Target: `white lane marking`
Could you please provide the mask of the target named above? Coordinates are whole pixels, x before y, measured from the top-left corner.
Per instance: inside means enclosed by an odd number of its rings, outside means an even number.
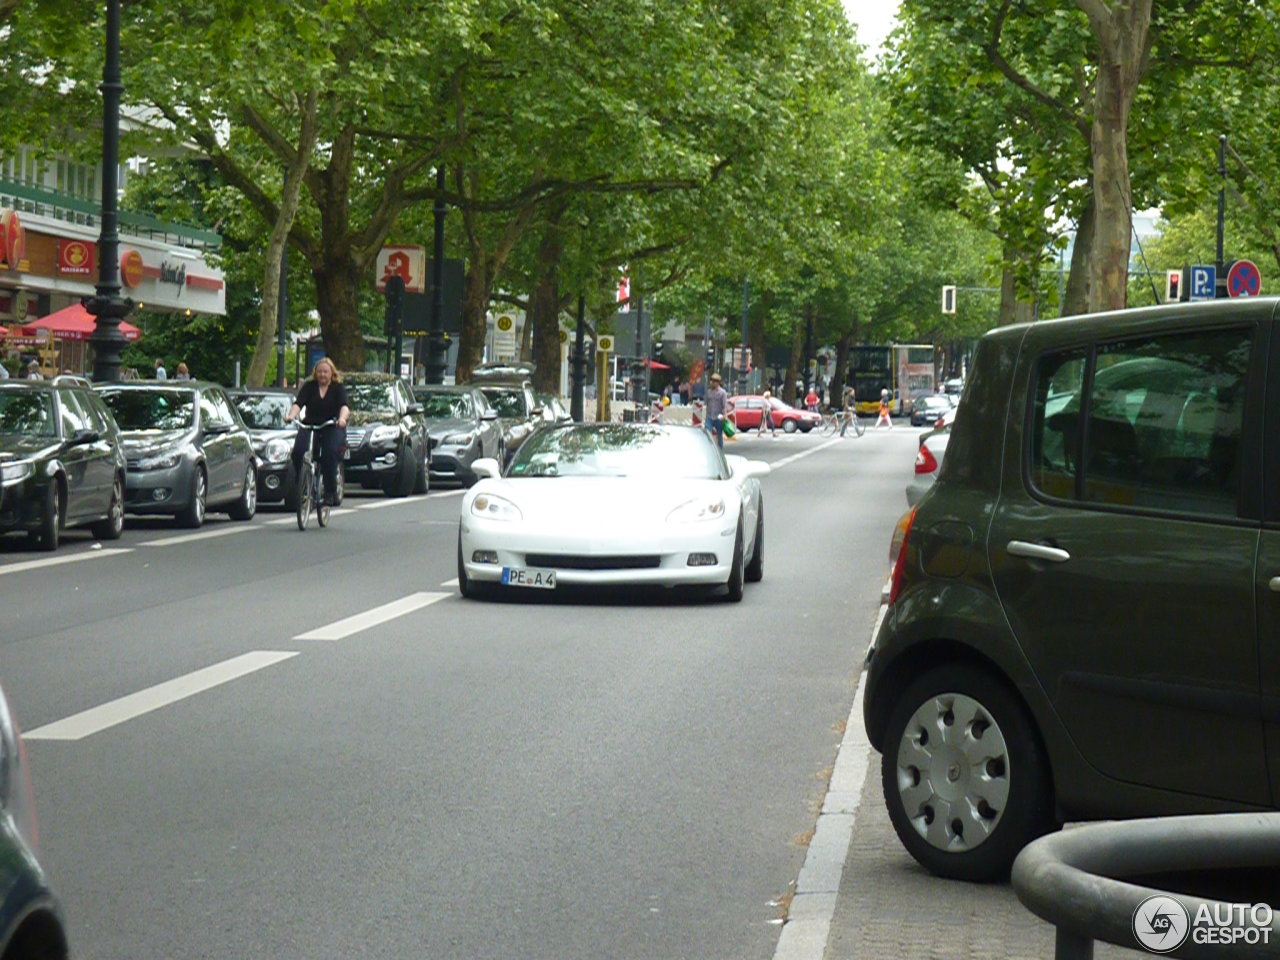
[[[397,600],[295,636],[293,640],[338,640],[417,610],[446,598],[449,594],[434,592],[418,592]]]
[[[834,445],[841,443],[844,438],[836,437],[817,446],[803,450],[772,463],[771,467],[775,470]]]
[[[263,522],[263,525],[285,525],[292,524],[296,525],[296,516],[292,515]],[[330,517],[346,515],[355,511],[355,508],[337,507],[330,510]]]
[[[195,533],[180,535],[142,542],[138,546],[159,547],[177,545],[197,541],[242,533],[255,529],[254,525],[245,522],[235,525],[203,530]]]
[[[866,673],[861,674],[824,803],[796,885],[796,890],[774,956],[774,960],[823,960],[838,897],[840,881],[851,841],[861,796],[871,765],[871,749],[862,718]],[[882,605],[872,633],[873,642],[888,608]]]
[[[377,509],[411,503],[419,503],[426,498],[422,495],[398,498],[390,498],[362,503],[357,509],[364,510]]]
[[[459,578],[453,578],[442,583],[440,586],[445,587],[455,588],[459,586]]]
[[[0,575],[9,574],[87,560],[98,559],[133,552],[131,548],[97,549],[91,549],[85,552],[65,555],[36,560],[0,564]]]
[[[457,496],[463,496],[469,488],[463,487],[458,489],[429,493],[428,496],[438,498]]]
[[[183,699],[298,655],[298,651],[252,651],[95,707],[24,733],[26,740],[53,740],[68,741],[79,740]]]

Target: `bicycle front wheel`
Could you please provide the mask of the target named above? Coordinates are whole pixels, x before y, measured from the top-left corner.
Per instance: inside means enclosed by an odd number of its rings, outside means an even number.
[[[863,436],[866,428],[860,417],[855,414],[852,417],[852,426],[856,436],[859,437]]]
[[[296,512],[297,527],[300,531],[304,531],[308,525],[312,510],[312,498],[313,494],[312,477],[313,468],[310,463],[304,461],[298,476],[298,490]]]
[[[315,485],[316,492],[315,499],[315,506],[316,516],[319,526],[323,527],[327,526],[330,515],[330,507],[324,485],[323,476],[317,478]]]
[[[828,436],[836,432],[837,426],[837,418],[834,414],[823,418],[821,429],[821,435]]]

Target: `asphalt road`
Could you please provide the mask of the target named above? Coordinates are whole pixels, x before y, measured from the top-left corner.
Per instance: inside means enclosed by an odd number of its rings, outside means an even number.
[[[194,535],[163,520],[130,520],[122,541],[97,548],[86,533],[70,531],[54,556],[25,551],[17,539],[0,540],[0,677],[29,739],[45,863],[65,905],[75,957],[141,960],[207,957],[336,958],[771,958],[849,713],[887,566],[889,532],[900,513],[918,431],[898,430],[844,441],[810,436],[741,439],[732,450],[776,464],[763,483],[767,513],[765,578],[740,602],[621,592],[594,599],[535,596],[522,603],[463,601],[454,586],[458,492],[394,501],[356,492],[326,530],[296,531],[291,515],[264,511],[248,525],[217,517]]]

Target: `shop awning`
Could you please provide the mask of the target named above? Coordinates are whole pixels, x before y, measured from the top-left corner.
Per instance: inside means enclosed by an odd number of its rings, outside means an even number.
[[[649,368],[653,370],[667,370],[671,369],[670,365],[654,360],[649,360],[648,363]]]
[[[80,304],[74,304],[23,326],[23,331],[26,335],[35,336],[40,329],[48,329],[52,336],[65,340],[88,340],[95,328],[96,318]],[[119,328],[125,339],[131,341],[139,339],[141,332],[138,327],[122,321]]]

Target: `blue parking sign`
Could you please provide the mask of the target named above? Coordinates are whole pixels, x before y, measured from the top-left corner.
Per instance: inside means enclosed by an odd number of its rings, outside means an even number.
[[[1207,300],[1216,298],[1216,267],[1212,265],[1199,265],[1190,267],[1190,300]]]

